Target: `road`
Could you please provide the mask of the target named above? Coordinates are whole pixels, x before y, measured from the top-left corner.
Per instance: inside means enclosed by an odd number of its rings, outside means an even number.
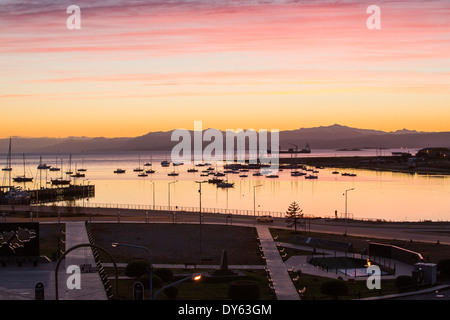
[[[371,239],[393,239],[409,241],[409,240],[432,243],[450,244],[450,223],[428,222],[370,222],[340,219],[306,219],[306,228],[312,232],[343,234],[346,233],[350,236],[356,236],[367,237]],[[11,206],[0,206],[2,217],[0,221],[31,221],[30,212],[33,212],[33,221],[57,221],[57,212],[61,212],[60,217],[61,221],[79,220],[108,221],[134,221],[192,223],[197,223],[201,220],[199,213],[158,211],[131,209],[103,208],[72,208],[70,213],[66,213],[67,208],[46,206],[37,207],[19,206],[14,207],[14,214],[2,214],[12,210]],[[253,225],[257,224],[255,216],[241,215],[231,215],[203,213],[202,223]],[[273,227],[287,228],[285,219],[274,217]],[[50,213],[53,217],[47,217]]]

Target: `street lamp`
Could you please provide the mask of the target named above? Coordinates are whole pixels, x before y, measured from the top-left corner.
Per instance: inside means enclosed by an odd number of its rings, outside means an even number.
[[[347,195],[348,191],[351,191],[355,189],[356,188],[353,188],[345,190],[345,215],[346,219],[345,228],[345,235],[347,235],[347,228],[348,220],[347,203]]]
[[[171,207],[170,206],[170,185],[176,183],[177,181],[178,180],[170,182],[168,184],[168,210],[169,212]]]
[[[153,198],[153,211],[155,211],[155,185],[154,181],[149,181],[152,183],[153,187],[152,186]]]
[[[114,248],[116,248],[121,246],[126,247],[130,247],[135,248],[142,249],[147,251],[149,256],[149,274],[150,292],[150,300],[153,300],[153,293],[152,274],[152,268],[151,257],[151,253],[149,249],[145,247],[137,245],[123,243],[119,243],[115,242],[110,245]]]
[[[154,300],[156,300],[159,293],[168,288],[176,285],[185,281],[192,280],[197,281],[201,280],[202,276],[201,274],[195,274],[181,279],[160,289],[155,293]]]
[[[199,203],[200,207],[199,212],[199,230],[200,236],[199,234],[200,240],[200,257],[201,259],[202,249],[202,197],[201,188],[202,184],[208,182],[206,181],[197,181],[195,182],[199,184],[199,191],[198,189],[199,195]]]
[[[263,185],[257,185],[253,187],[253,192],[254,190],[253,194],[254,202],[254,222],[255,224],[256,214],[256,189],[257,187],[261,187]]]

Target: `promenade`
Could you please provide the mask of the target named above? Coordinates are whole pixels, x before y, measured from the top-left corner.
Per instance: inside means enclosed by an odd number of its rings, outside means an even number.
[[[48,262],[37,266],[25,265],[21,267],[12,264],[5,267],[0,273],[0,300],[31,300],[35,299],[34,287],[39,282],[44,283],[46,301],[56,299],[55,290],[55,262]],[[108,300],[102,282],[98,273],[81,273],[81,289],[68,290],[66,282],[70,275],[66,273],[67,267],[71,265],[78,265],[87,264],[96,265],[91,248],[87,247],[73,250],[67,255],[65,260],[60,265],[58,275],[58,300]],[[271,236],[267,226],[257,226],[258,235],[266,258],[267,267],[270,271],[270,275],[273,280],[276,295],[278,300],[300,300],[288,273],[285,265]],[[84,221],[79,221],[66,222],[66,248],[70,248],[76,245],[89,243]],[[264,268],[264,265],[229,265],[233,269],[253,269]],[[155,264],[154,267],[184,268],[184,265]],[[217,269],[219,265],[201,265],[205,268]],[[108,262],[103,266],[109,266]]]
[[[230,265],[230,269],[267,269],[272,280],[277,300],[300,300],[299,295],[289,275],[288,269],[301,270],[303,273],[332,278],[340,277],[346,280],[352,277],[335,270],[326,271],[309,264],[307,260],[308,256],[293,256],[284,262],[276,244],[269,231],[269,226],[265,224],[252,224],[255,225],[261,245],[263,254],[266,260],[266,265]],[[36,267],[26,263],[20,267],[13,264],[9,264],[0,270],[0,300],[34,300],[34,287],[39,282],[43,282],[45,289],[45,300],[55,300],[55,262],[39,263]],[[107,298],[98,272],[81,274],[81,290],[67,290],[66,282],[70,275],[66,273],[67,266],[87,264],[96,265],[90,247],[76,249],[70,252],[60,266],[58,276],[58,299],[63,300],[107,300]],[[66,226],[66,250],[76,245],[89,243],[84,221],[69,219],[62,221]],[[411,275],[413,266],[396,261],[391,261],[391,264],[396,266],[395,275],[385,276],[392,278],[402,275]],[[251,220],[239,220],[236,216],[233,220],[233,225],[249,226]],[[320,249],[319,252],[331,256],[342,256],[346,253]],[[312,250],[309,247],[285,243],[281,246],[305,250]],[[154,264],[154,267],[183,268],[183,265]],[[212,269],[220,267],[217,265],[202,265],[202,268]],[[117,222],[110,218],[98,222]],[[49,223],[56,222],[54,218],[45,221]],[[135,220],[134,223],[146,223],[141,220]],[[109,262],[104,262],[103,266],[107,267]],[[209,221],[208,223],[220,223],[220,222]]]

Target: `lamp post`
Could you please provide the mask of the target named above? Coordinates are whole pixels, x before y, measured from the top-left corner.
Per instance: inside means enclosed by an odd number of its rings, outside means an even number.
[[[168,288],[176,285],[185,281],[190,280],[198,281],[201,280],[202,276],[203,275],[197,274],[199,275],[192,275],[181,279],[160,289],[155,293],[154,300],[156,300],[158,295],[164,290]]]
[[[149,256],[149,273],[150,293],[150,300],[153,300],[153,293],[152,274],[152,268],[151,257],[151,253],[149,249],[145,247],[137,245],[123,243],[119,243],[115,242],[110,245],[115,248],[123,246],[124,247],[130,247],[135,248],[142,249],[147,251]]]
[[[200,207],[199,212],[199,226],[200,250],[200,257],[201,259],[202,249],[202,195],[201,188],[202,184],[208,182],[206,181],[196,181],[196,182],[199,186],[199,191],[198,189],[199,195],[199,203]]]
[[[253,187],[253,192],[254,190],[253,194],[254,206],[254,222],[255,224],[256,214],[256,189],[257,187],[261,187],[263,185],[257,185]]]
[[[155,211],[155,185],[154,181],[149,181],[152,183],[153,187],[152,186],[153,200],[153,211]]]
[[[170,185],[176,183],[177,181],[178,180],[170,182],[168,184],[168,210],[169,212],[171,207],[170,206]]]
[[[347,228],[348,220],[347,203],[347,195],[348,191],[351,191],[355,189],[356,188],[353,188],[345,190],[345,215],[346,219],[345,226],[345,235],[347,235]]]

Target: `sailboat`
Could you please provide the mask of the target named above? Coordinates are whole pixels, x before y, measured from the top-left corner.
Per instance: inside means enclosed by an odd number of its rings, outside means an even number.
[[[52,179],[51,182],[52,185],[69,185],[71,182],[72,181],[63,179],[62,173],[63,163],[62,165],[63,160],[61,158],[61,178],[57,179]]]
[[[152,174],[156,172],[153,168],[152,163],[152,159],[151,158],[150,162],[149,162],[143,165],[146,166],[152,167],[150,169],[146,170],[145,169],[145,173],[150,174]]]
[[[9,172],[13,171],[12,170],[11,163],[11,139],[10,137],[9,145],[9,149],[7,159],[6,167],[2,168],[2,171]]]
[[[72,156],[70,153],[69,160],[69,171],[66,172],[67,175],[69,175],[73,174],[73,171],[71,169],[71,162]]]
[[[15,182],[32,182],[34,178],[26,177],[25,159],[25,155],[23,153],[23,162],[24,170],[24,175],[22,176],[20,176],[13,178],[14,183]]]
[[[85,177],[85,174],[80,172],[78,171],[80,170],[75,169],[76,172],[75,173],[71,175],[71,177],[78,178]]]
[[[84,157],[82,160],[82,168],[78,169],[77,172],[86,172],[87,170],[84,164]]]
[[[41,155],[39,164],[37,168],[39,170],[46,170],[51,168],[51,166],[42,163],[42,157]]]
[[[52,172],[59,172],[61,169],[57,167],[51,167],[49,170]],[[56,157],[56,164],[57,166],[57,161],[58,161]]]
[[[141,168],[140,161],[140,156],[139,158],[139,167],[134,169],[133,171],[136,172],[140,172],[145,171]]]

